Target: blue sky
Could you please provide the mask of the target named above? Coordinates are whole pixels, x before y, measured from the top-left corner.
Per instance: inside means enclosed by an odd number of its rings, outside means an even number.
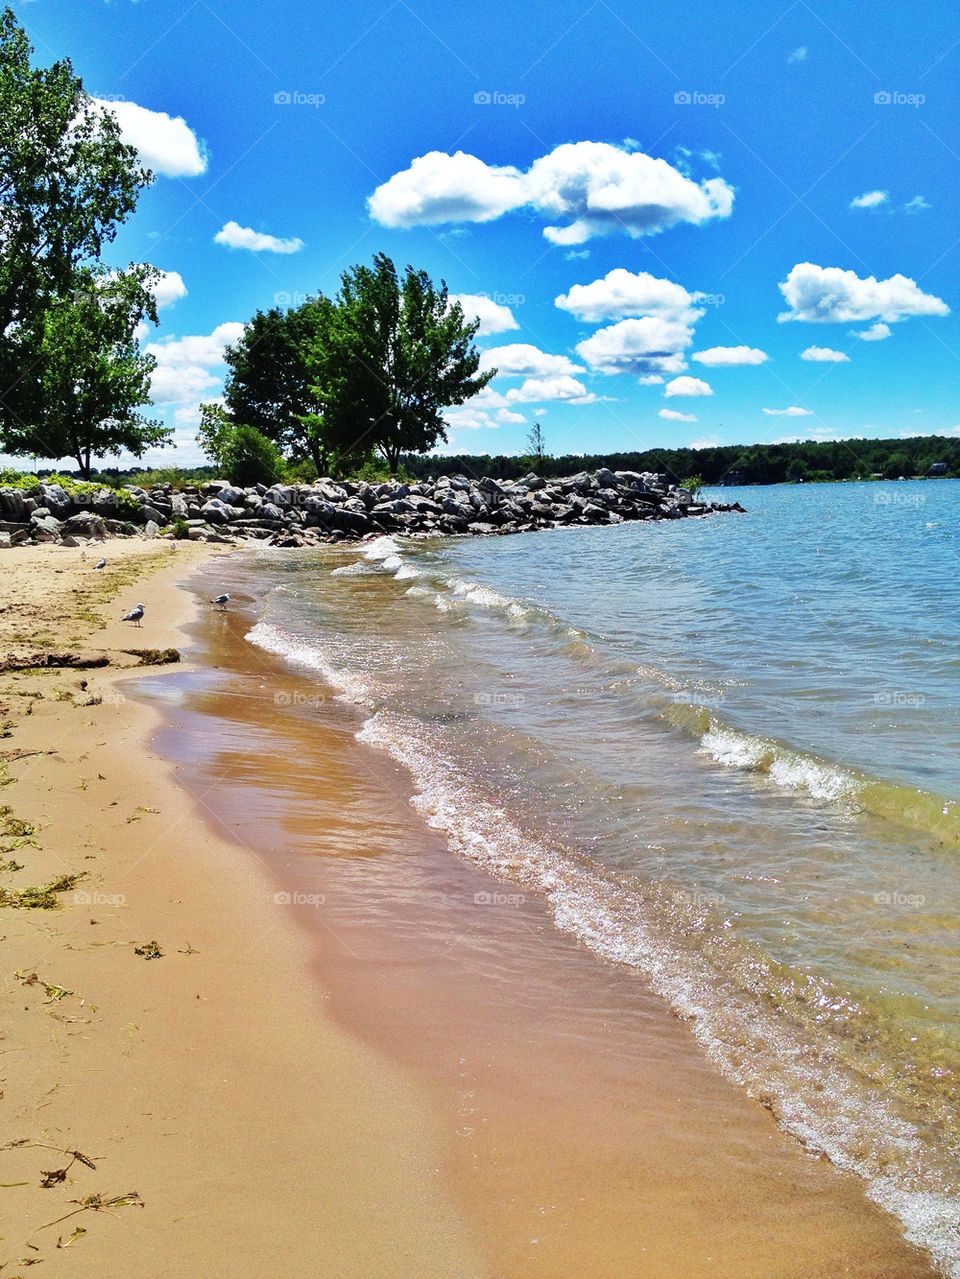
[[[340,271],[381,251],[441,278],[485,322],[480,344],[502,371],[482,397],[449,415],[451,451],[522,452],[530,425],[541,422],[550,452],[605,451],[696,443],[960,432],[957,208],[960,30],[953,5],[825,0],[705,0],[684,5],[562,0],[547,5],[393,0],[325,5],[306,0],[22,0],[14,6],[43,63],[68,54],[91,94],[105,101],[159,176],[109,253],[113,265],[147,260],[166,272],[160,327],[144,339],[162,363],[154,382],[157,413],[176,428],[177,447],[149,459],[189,464],[200,459],[193,441],[198,403],[221,393],[223,345],[256,310],[337,287]]]

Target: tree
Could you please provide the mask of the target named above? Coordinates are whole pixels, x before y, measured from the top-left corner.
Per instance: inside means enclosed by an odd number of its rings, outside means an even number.
[[[327,468],[327,456],[318,422],[322,421],[316,396],[312,391],[307,359],[333,304],[320,295],[284,312],[278,307],[256,313],[237,342],[226,349],[225,358],[230,370],[225,384],[224,399],[227,414],[234,422],[250,425],[297,460],[311,456],[320,474]]]
[[[114,239],[118,226],[133,212],[140,191],[152,181],[152,175],[139,164],[136,151],[121,141],[118,123],[86,94],[68,59],[37,70],[30,66],[31,47],[9,6],[0,16],[0,434],[12,426],[24,429],[37,412],[42,382],[36,367],[49,329],[46,314],[51,305],[61,306],[82,287],[82,272],[98,261],[102,247]]]
[[[117,455],[126,450],[139,458],[148,447],[168,444],[172,432],[157,421],[146,418],[137,410],[150,400],[150,378],[156,363],[152,356],[141,354],[135,331],[145,316],[156,319],[155,303],[150,286],[157,274],[151,267],[133,266],[123,273],[87,271],[76,275],[86,288],[65,299],[50,299],[42,319],[42,333],[36,360],[38,399],[30,425],[18,421],[8,422],[3,436],[7,452],[48,458],[73,457],[85,478],[89,478],[92,456]]]
[[[527,443],[530,450],[534,472],[541,474],[545,453],[545,444],[543,432],[539,423],[534,423],[527,436]]]
[[[284,471],[283,460],[277,445],[251,426],[244,424],[238,424],[232,428],[224,449],[222,463],[224,472],[231,483],[245,487],[261,483],[270,485],[282,479]]]
[[[402,453],[423,453],[447,438],[442,410],[463,403],[487,384],[497,370],[478,374],[479,353],[472,344],[480,322],[467,323],[460,305],[450,303],[445,282],[436,289],[425,272],[408,267],[401,282],[391,258],[379,253],[370,267],[358,266],[343,274],[340,292],[316,335],[308,361],[318,408],[312,429],[340,452],[354,453],[372,447],[382,454],[395,475]]]

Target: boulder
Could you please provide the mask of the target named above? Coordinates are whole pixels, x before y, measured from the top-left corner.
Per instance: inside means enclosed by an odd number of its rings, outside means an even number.
[[[59,536],[61,528],[60,521],[44,509],[40,508],[31,515],[30,522],[31,537],[39,541],[53,541]]]
[[[101,538],[105,536],[107,531],[105,522],[102,516],[92,512],[81,512],[70,515],[64,522],[61,530],[62,536],[87,539],[95,537]]]

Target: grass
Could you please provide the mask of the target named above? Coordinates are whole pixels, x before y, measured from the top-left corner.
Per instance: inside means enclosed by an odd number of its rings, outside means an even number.
[[[59,909],[61,905],[59,895],[72,889],[86,876],[82,872],[62,875],[47,884],[29,886],[22,889],[11,889],[0,887],[0,908],[23,909],[41,909],[46,910]]]

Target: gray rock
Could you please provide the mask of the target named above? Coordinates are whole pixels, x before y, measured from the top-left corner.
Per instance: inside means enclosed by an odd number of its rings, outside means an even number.
[[[38,541],[53,541],[60,535],[61,524],[52,514],[46,513],[41,514],[39,510],[31,514],[30,525],[31,536]]]
[[[92,512],[80,512],[71,515],[64,521],[61,532],[64,537],[68,536],[82,538],[104,537],[107,531],[105,522],[102,516]]]
[[[272,501],[265,500],[262,505],[259,513],[261,519],[273,521],[282,521],[284,517],[284,511]],[[204,511],[207,511],[205,506]]]
[[[160,532],[160,526],[154,519],[148,519],[143,530],[145,538],[153,538]]]
[[[39,487],[40,498],[43,506],[47,508],[50,513],[60,519],[66,517],[71,511],[73,504],[72,498],[60,485],[41,483]]]

